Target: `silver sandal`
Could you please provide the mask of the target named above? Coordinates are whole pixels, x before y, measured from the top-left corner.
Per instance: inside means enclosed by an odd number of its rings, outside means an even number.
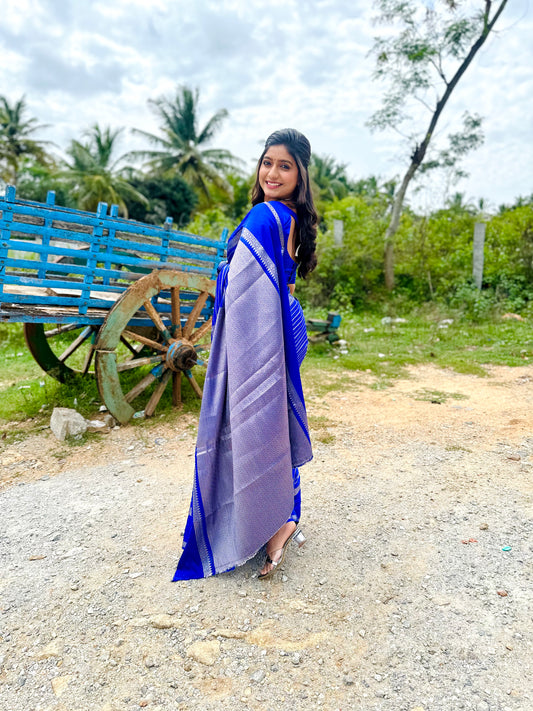
[[[281,550],[281,555],[277,561],[273,560],[271,556],[267,554],[264,565],[269,564],[273,566],[269,571],[263,574],[259,573],[258,576],[259,579],[266,579],[273,575],[277,567],[283,563],[287,548],[291,540],[293,540],[297,543],[299,548],[303,546],[306,541],[306,539],[301,529],[297,527],[295,531],[287,538],[282,548],[273,551],[274,554]]]

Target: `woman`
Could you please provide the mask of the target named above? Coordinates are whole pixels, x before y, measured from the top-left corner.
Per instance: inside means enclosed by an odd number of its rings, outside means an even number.
[[[183,551],[173,580],[199,578],[232,569],[252,557],[267,542],[267,557],[258,577],[269,577],[281,562],[291,539],[302,545],[305,539],[297,527],[300,516],[299,466],[313,458],[299,371],[308,344],[302,310],[293,295],[296,269],[303,278],[316,266],[315,248],[317,219],[309,183],[308,167],[311,153],[308,140],[295,129],[284,129],[269,136],[258,164],[252,199],[253,207],[228,240],[228,260],[219,271],[213,319],[212,342],[198,430],[192,502],[184,534]]]

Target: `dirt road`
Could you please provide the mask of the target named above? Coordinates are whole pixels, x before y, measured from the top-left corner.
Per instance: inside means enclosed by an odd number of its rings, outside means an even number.
[[[190,495],[196,419],[184,416],[172,429],[163,419],[151,429],[123,427],[78,448],[56,442],[49,430],[0,449],[0,622],[0,707],[9,711],[117,711],[139,709],[354,709],[378,711],[530,711],[533,707],[532,586],[533,372],[530,368],[491,368],[486,379],[421,366],[391,388],[371,389],[360,374],[346,375],[335,392],[307,397],[314,434],[315,459],[302,470],[305,547],[291,550],[280,575],[267,582],[256,580],[260,557],[231,573],[202,581],[171,584]]]

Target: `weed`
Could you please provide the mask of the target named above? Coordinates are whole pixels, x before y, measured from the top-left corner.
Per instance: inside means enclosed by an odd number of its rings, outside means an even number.
[[[457,400],[468,399],[468,396],[460,393],[448,393],[443,391],[423,389],[415,392],[414,399],[418,401],[425,401],[437,404],[444,404],[449,399],[453,399]]]

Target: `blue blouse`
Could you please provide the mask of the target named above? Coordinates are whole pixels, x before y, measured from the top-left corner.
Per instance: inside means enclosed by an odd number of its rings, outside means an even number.
[[[295,219],[297,225],[298,223],[296,214],[288,207],[283,203],[276,201],[277,205],[282,206],[283,214],[282,220],[285,222],[284,228],[284,232],[287,236],[287,240],[284,245],[283,258],[283,267],[287,282],[287,284],[294,284],[296,279],[297,264],[291,257],[287,248],[287,243],[290,232],[290,222],[291,218]]]

